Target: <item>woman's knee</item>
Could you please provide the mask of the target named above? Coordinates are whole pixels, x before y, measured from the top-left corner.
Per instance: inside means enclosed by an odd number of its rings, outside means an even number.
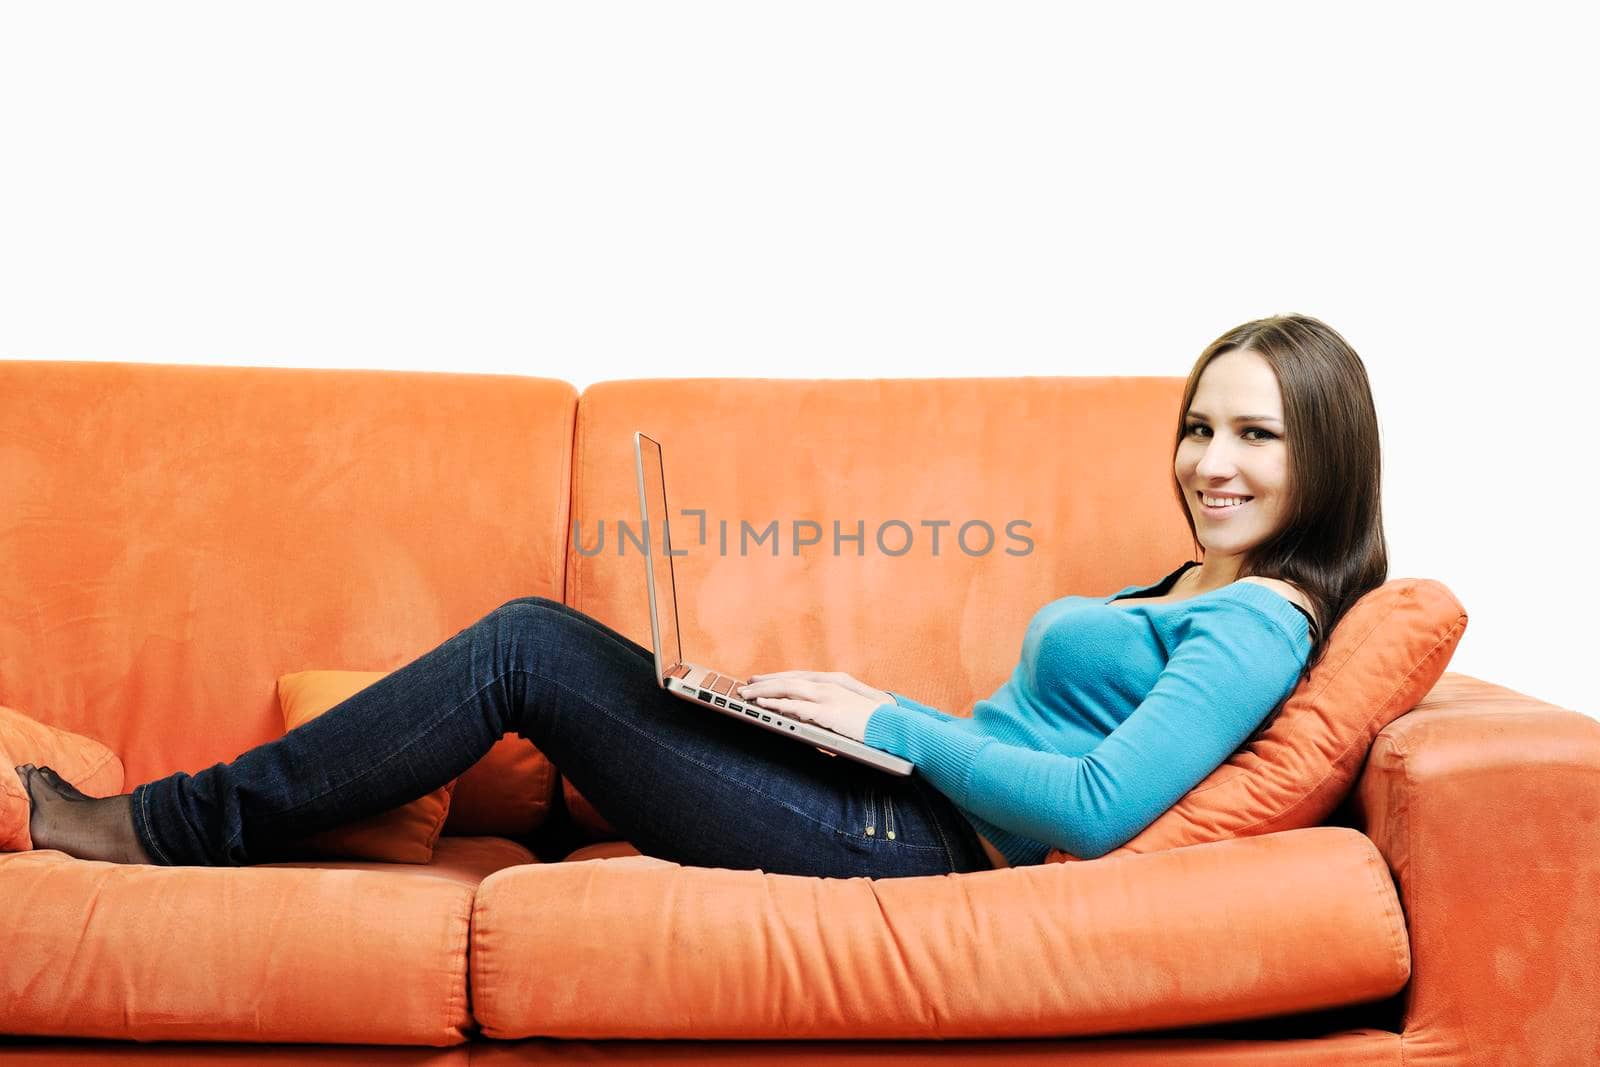
[[[546,608],[560,609],[565,607],[561,602],[554,599],[542,596],[526,596],[512,599],[503,604],[498,610],[514,609],[518,605],[536,605]]]
[[[528,596],[508,601],[484,618],[483,624],[495,630],[500,637],[526,635],[544,635],[556,628],[569,640],[562,643],[567,647],[592,647],[600,650],[611,644],[625,653],[627,658],[640,660],[648,665],[653,663],[653,652],[581,610],[553,599],[541,596]]]
[[[512,599],[490,613],[488,618],[502,622],[524,623],[545,620],[553,616],[564,616],[570,614],[570,609],[556,600],[542,596],[529,596]]]
[[[507,662],[536,650],[559,644],[570,646],[564,637],[574,622],[568,608],[553,599],[541,596],[528,596],[508,601],[481,618],[474,628],[479,640],[501,650]]]

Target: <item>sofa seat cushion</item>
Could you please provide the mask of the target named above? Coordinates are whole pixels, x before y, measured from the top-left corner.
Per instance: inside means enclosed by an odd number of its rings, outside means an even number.
[[[1389,870],[1371,840],[1348,827],[1314,827],[1078,864],[1045,864],[932,877],[827,879],[679,865],[650,857],[621,857],[525,866],[500,871],[483,880],[474,902],[470,968],[474,1016],[490,1038],[639,1039],[956,1039],[1107,1034],[1270,1017],[1377,1000],[1403,989],[1411,972],[1406,927]]]
[[[525,847],[506,838],[495,836],[441,836],[435,845],[431,861],[425,864],[353,859],[316,859],[259,864],[255,868],[297,868],[339,870],[383,871],[449,879],[459,884],[475,888],[485,877],[507,867],[538,862],[537,858]]]
[[[449,1046],[462,1043],[471,1024],[467,988],[467,949],[472,900],[480,877],[530,858],[521,845],[487,838],[443,838],[429,866],[348,859],[232,868],[122,865],[75,859],[55,850],[0,854],[0,1006],[0,1034],[152,1041],[289,1042]]]
[[[642,856],[641,852],[629,842],[621,840],[615,840],[591,843],[578,848],[564,857],[563,862],[581,862],[585,860]],[[663,864],[672,861],[661,860]]]

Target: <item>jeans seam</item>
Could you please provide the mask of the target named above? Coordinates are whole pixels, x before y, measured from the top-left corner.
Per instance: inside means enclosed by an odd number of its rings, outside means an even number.
[[[137,835],[145,838],[151,849],[164,865],[170,866],[174,865],[162,850],[149,831],[149,822],[146,804],[146,800],[148,792],[146,788],[140,787],[139,792],[139,813],[146,832],[142,835]]]
[[[936,810],[931,813],[931,821],[939,838],[946,857],[947,862],[952,871],[957,871],[959,867],[937,814]],[[926,795],[926,787],[913,776],[913,784]]]

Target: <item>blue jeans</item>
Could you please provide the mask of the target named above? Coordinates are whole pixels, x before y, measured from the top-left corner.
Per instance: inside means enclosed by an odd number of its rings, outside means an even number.
[[[578,610],[541,596],[512,600],[430,651],[285,735],[192,775],[181,771],[132,790],[133,827],[146,851],[160,865],[241,866],[289,858],[284,848],[295,839],[399,806],[428,793],[467,771],[509,730],[535,744],[615,829],[643,853],[687,865],[830,877],[904,877],[991,869],[976,832],[952,802],[916,774],[900,778],[750,726],[671,695],[656,685],[652,652]]]

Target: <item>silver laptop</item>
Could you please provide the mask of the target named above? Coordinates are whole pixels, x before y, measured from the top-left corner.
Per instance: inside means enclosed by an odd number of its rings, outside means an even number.
[[[664,476],[664,461],[659,443],[638,431],[634,438],[655,670],[658,684],[678,697],[746,723],[809,744],[830,755],[839,755],[899,776],[909,776],[915,768],[911,762],[815,724],[739,700],[734,691],[748,679],[683,661],[682,654]],[[666,563],[658,568],[653,558],[660,550]]]

